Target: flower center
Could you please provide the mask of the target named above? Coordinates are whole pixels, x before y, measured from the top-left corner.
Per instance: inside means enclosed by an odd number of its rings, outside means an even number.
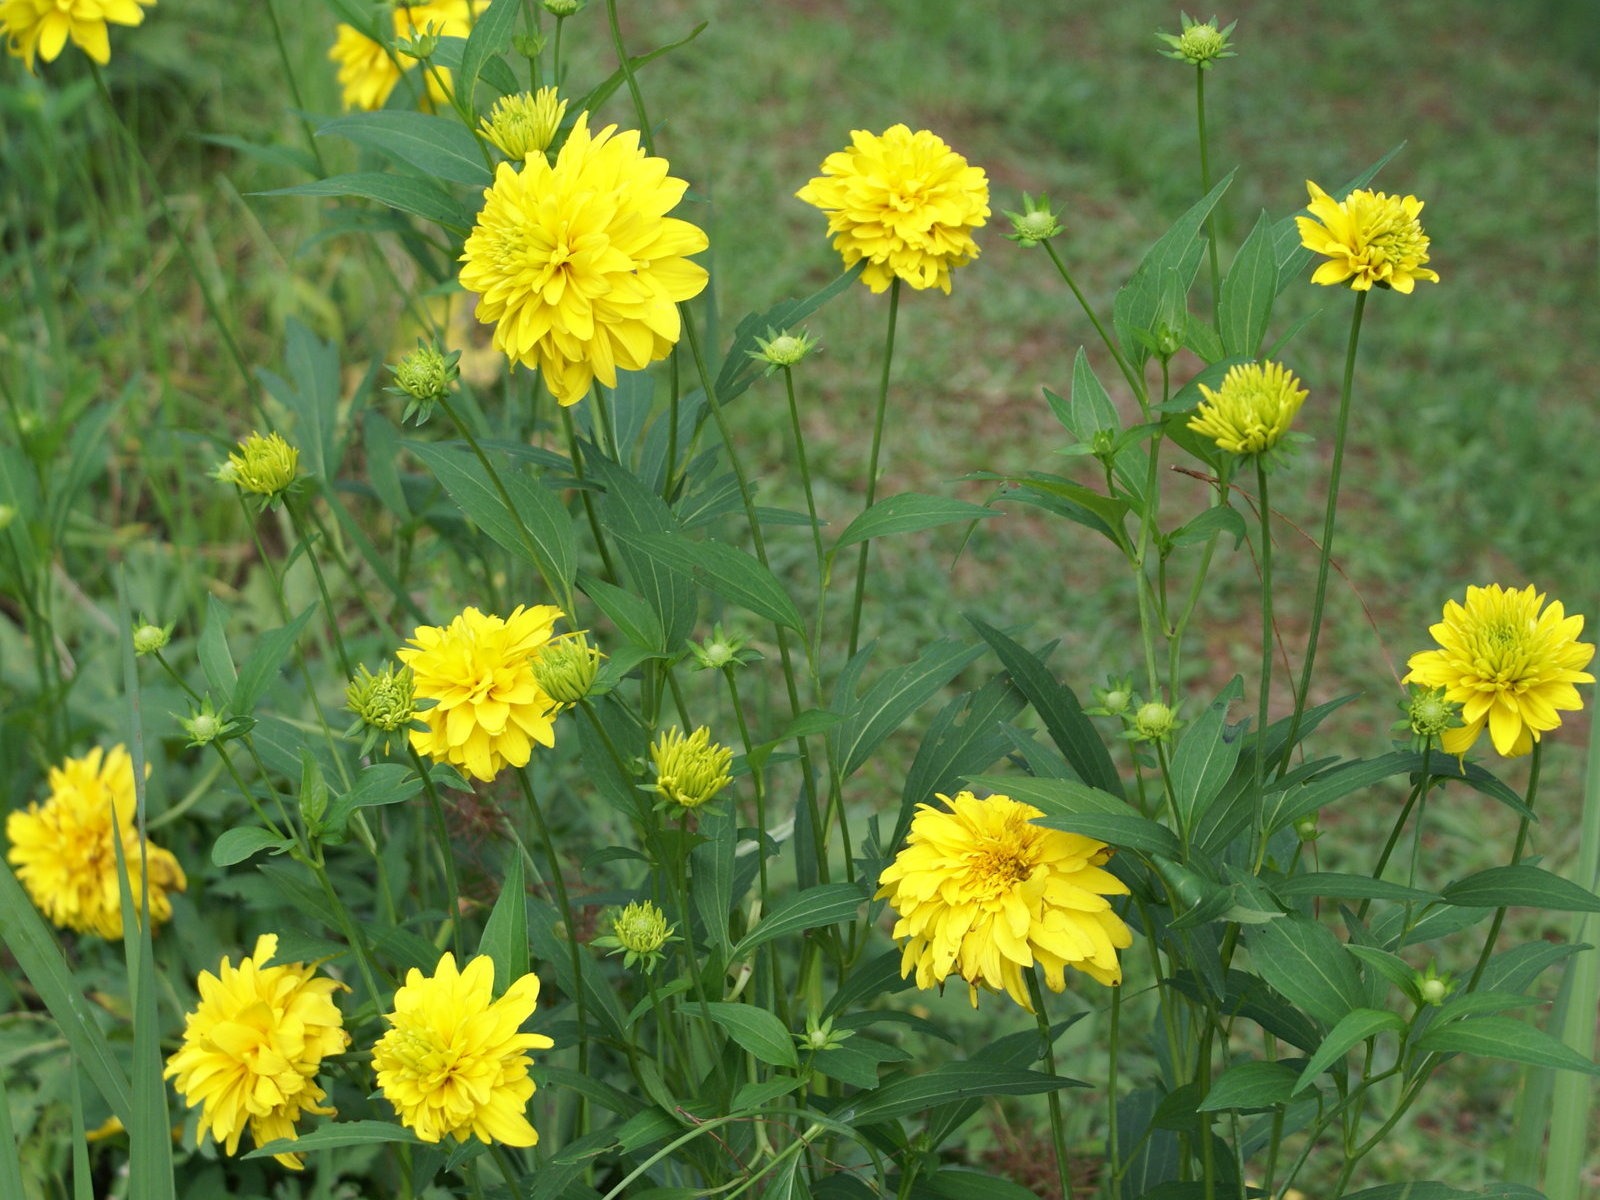
[[[1030,877],[1033,866],[1019,854],[1016,848],[1001,846],[990,846],[975,850],[969,857],[969,870],[974,881],[991,890],[996,895],[1008,892]]]

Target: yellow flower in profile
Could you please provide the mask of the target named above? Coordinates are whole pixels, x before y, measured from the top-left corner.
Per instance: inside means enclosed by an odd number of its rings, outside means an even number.
[[[842,254],[846,268],[866,259],[862,279],[873,292],[883,292],[896,277],[920,290],[935,286],[950,293],[950,270],[976,258],[980,251],[970,232],[984,225],[990,213],[987,177],[982,168],[972,166],[934,133],[896,124],[880,135],[855,129],[850,148],[830,154],[821,165],[821,173],[796,193],[798,198],[826,212],[834,246]]]
[[[949,811],[919,804],[905,847],[880,876],[876,898],[887,898],[899,917],[892,936],[904,940],[902,976],[914,970],[919,988],[941,985],[952,972],[967,980],[976,1007],[979,986],[1009,994],[1021,1007],[1032,1011],[1024,972],[1037,964],[1052,991],[1064,990],[1064,968],[1070,966],[1111,987],[1120,984],[1122,976],[1117,950],[1131,946],[1131,930],[1111,909],[1107,896],[1129,892],[1121,881],[1101,868],[1113,852],[1104,843],[1082,835],[1048,829],[1031,823],[1042,811],[999,793],[982,800],[964,790],[953,798],[940,795]]]
[[[686,736],[680,727],[674,727],[661,735],[651,746],[651,758],[657,776],[654,790],[684,809],[698,808],[706,803],[731,782],[732,749],[711,741],[708,727],[702,726]]]
[[[136,906],[142,898],[140,840],[135,820],[137,803],[132,760],[124,747],[118,744],[106,752],[97,747],[81,758],[69,758],[49,772],[50,797],[8,814],[5,831],[11,846],[6,856],[37,908],[57,926],[114,940],[124,932],[116,853],[119,840]],[[185,890],[187,877],[170,851],[144,843],[151,915],[156,924],[170,919],[172,909],[167,892]]]
[[[202,1141],[209,1135],[230,1155],[235,1154],[247,1126],[255,1146],[298,1137],[296,1124],[303,1113],[331,1117],[335,1109],[321,1105],[327,1094],[314,1080],[325,1057],[343,1052],[351,1042],[332,996],[345,985],[315,974],[315,967],[300,962],[267,966],[277,951],[277,936],[265,933],[236,969],[225,956],[217,976],[203,970],[198,978],[199,1004],[186,1018],[183,1042],[167,1061],[164,1078],[175,1078],[175,1087],[189,1107],[199,1107],[198,1134]],[[300,1155],[289,1153],[274,1156],[284,1166],[301,1169]]]
[[[708,247],[705,232],[689,222],[667,216],[683,196],[687,182],[669,176],[667,160],[645,154],[636,131],[617,132],[615,125],[590,134],[587,113],[581,115],[553,164],[537,153],[519,167],[502,162],[463,250],[460,284],[479,296],[477,319],[495,325],[494,345],[516,362],[538,369],[551,393],[565,406],[580,401],[595,379],[615,387],[617,369],[639,370],[667,355],[681,334],[677,304],[701,293],[709,273],[686,257]]]
[[[298,450],[276,432],[264,436],[255,432],[243,439],[218,469],[217,476],[221,481],[233,483],[242,493],[260,497],[265,501],[275,502],[293,487],[298,477]]]
[[[519,1031],[535,1010],[540,984],[532,972],[515,981],[499,999],[493,999],[494,967],[489,956],[476,956],[459,972],[453,954],[446,952],[431,978],[412,968],[394,998],[394,1010],[385,1016],[391,1027],[372,1049],[378,1087],[404,1124],[425,1141],[439,1143],[447,1134],[462,1142],[473,1136],[484,1142],[525,1148],[536,1144],[539,1136],[524,1114],[536,1088],[528,1073],[531,1062],[527,1051],[553,1047],[550,1037]]]
[[[1496,752],[1511,758],[1529,753],[1542,734],[1560,727],[1560,712],[1581,710],[1582,702],[1574,684],[1595,682],[1585,669],[1595,653],[1595,646],[1577,640],[1585,624],[1582,615],[1567,616],[1559,600],[1544,607],[1545,596],[1530,585],[1518,592],[1492,584],[1486,587],[1468,586],[1465,605],[1446,601],[1442,621],[1429,629],[1439,648],[1412,654],[1404,682],[1445,689],[1443,699],[1461,705],[1461,727],[1444,729],[1440,741],[1445,752],[1464,756],[1487,725]]]
[[[517,607],[506,619],[468,607],[446,627],[419,626],[410,641],[414,648],[398,650],[397,658],[413,670],[415,698],[437,703],[414,714],[427,728],[410,730],[411,744],[417,752],[463,768],[479,780],[491,781],[506,764],[522,768],[530,760],[533,743],[554,746],[553,722],[559,706],[537,683],[531,662],[550,641],[555,621],[565,615],[555,606]]]
[[[1430,242],[1417,218],[1425,204],[1414,196],[1398,197],[1362,189],[1353,190],[1343,201],[1336,201],[1313,182],[1307,181],[1310,217],[1295,217],[1304,247],[1328,258],[1313,274],[1312,283],[1333,286],[1349,281],[1351,289],[1364,292],[1376,285],[1409,295],[1418,281],[1439,282],[1437,273],[1426,267]]]
[[[1227,372],[1218,391],[1199,384],[1203,398],[1186,427],[1213,440],[1220,449],[1239,456],[1259,455],[1271,451],[1288,431],[1307,394],[1296,377],[1280,364],[1264,362],[1236,364]]]
[[[480,124],[480,132],[511,160],[523,160],[531,154],[542,153],[551,145],[567,106],[568,101],[558,98],[557,88],[543,86],[534,93],[520,93],[501,97]]]
[[[338,78],[345,108],[371,110],[382,109],[405,71],[416,65],[418,59],[397,50],[391,53],[384,45],[347,24],[339,24],[329,58],[339,65]],[[433,0],[427,3],[395,4],[392,17],[396,42],[409,40],[423,34],[467,38],[476,15],[483,11],[488,0]],[[449,70],[430,67],[425,71],[426,93],[422,106],[431,109],[448,101]]]
[[[106,65],[110,60],[109,25],[137,26],[143,22],[145,8],[153,6],[157,0],[0,0],[0,34],[10,55],[23,58],[28,72],[34,72],[36,57],[48,62],[56,60],[69,39],[99,65]]]

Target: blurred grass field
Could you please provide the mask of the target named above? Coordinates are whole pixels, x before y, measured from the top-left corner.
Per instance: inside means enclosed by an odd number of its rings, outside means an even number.
[[[1263,208],[1276,220],[1303,205],[1307,178],[1332,187],[1404,141],[1374,186],[1421,196],[1441,284],[1372,303],[1362,344],[1321,699],[1359,690],[1339,732],[1350,749],[1383,744],[1404,662],[1446,599],[1474,582],[1535,583],[1574,610],[1600,615],[1600,475],[1595,143],[1600,9],[1582,0],[1292,3],[1235,4],[1237,52],[1207,78],[1215,171],[1240,170],[1223,206],[1224,262]],[[1200,193],[1192,131],[1192,72],[1157,55],[1156,29],[1177,29],[1178,10],[1152,1],[994,4],[931,0],[667,0],[623,8],[631,50],[647,49],[709,22],[700,38],[642,73],[661,151],[693,186],[694,217],[709,230],[722,336],[743,313],[819,287],[838,270],[819,216],[792,195],[852,130],[903,122],[936,130],[992,177],[994,216],[979,261],[957,273],[953,297],[915,293],[902,308],[884,485],[987,498],[991,485],[955,482],[970,471],[1073,471],[1041,389],[1068,391],[1073,354],[1093,333],[1042,255],[1004,242],[1002,210],[1047,190],[1068,227],[1059,247],[1102,314],[1148,243]],[[66,529],[64,635],[105,625],[112,562],[167,590],[161,620],[197,623],[216,580],[248,592],[251,550],[241,517],[212,503],[207,471],[251,422],[243,387],[177,249],[178,237],[199,262],[250,365],[276,365],[291,317],[337,343],[351,383],[392,355],[404,323],[378,250],[362,236],[329,236],[317,201],[254,194],[299,181],[306,136],[292,109],[335,111],[330,18],[317,4],[281,5],[291,89],[263,6],[167,2],[118,40],[108,82],[156,170],[179,229],[168,228],[99,107],[83,63],[66,57],[33,80],[13,60],[0,67],[0,399],[10,436],[65,439],[88,405],[126,394],[110,432],[111,471]],[[878,547],[872,626],[888,659],[965,629],[963,611],[1063,642],[1054,661],[1080,691],[1127,661],[1133,595],[1110,551],[1085,531],[1013,505],[960,546],[958,530]],[[872,371],[883,335],[884,299],[855,288],[807,324],[826,347],[799,378],[822,512],[845,522],[860,505]],[[1274,491],[1285,518],[1310,530],[1320,513],[1349,305],[1344,292],[1303,286],[1287,291],[1272,336],[1321,308],[1286,356],[1312,391],[1300,425],[1318,440]],[[1383,1169],[1474,1183],[1498,1171],[1515,1074],[1492,1068],[1456,1082],[1454,1117],[1431,1107],[1385,1149]],[[1191,652],[1196,705],[1253,662],[1252,562],[1246,553],[1219,557],[1216,601]],[[732,412],[770,504],[801,506],[776,380],[754,388]],[[1501,860],[1510,814],[1450,795],[1430,847],[1466,870]],[[1575,824],[1585,720],[1573,720],[1549,753],[1542,806],[1555,832]],[[1304,634],[1315,548],[1285,534],[1279,557],[1281,629],[1294,655]],[[567,31],[575,79],[611,69],[602,6],[591,5]],[[14,736],[0,736],[0,764],[21,797],[40,770]],[[11,629],[0,643],[0,688],[21,693],[32,672]],[[1564,870],[1574,849],[1558,833],[1534,835],[1553,870]],[[1361,837],[1388,815],[1350,809],[1328,818]],[[898,794],[892,757],[862,778]],[[601,115],[631,124],[624,93]],[[280,148],[250,156],[215,137]],[[1450,1162],[1415,1161],[1444,1144],[1456,1151]],[[33,719],[5,703],[0,726]],[[1108,386],[1116,373],[1091,345]]]

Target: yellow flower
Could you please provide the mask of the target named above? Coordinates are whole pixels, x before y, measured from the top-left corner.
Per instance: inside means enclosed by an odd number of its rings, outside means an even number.
[[[34,71],[36,57],[48,62],[55,60],[69,39],[100,65],[106,65],[111,57],[107,24],[138,26],[144,18],[143,8],[153,6],[157,0],[0,0],[0,33],[11,56],[23,58],[30,73]]]
[[[710,741],[709,729],[702,725],[687,737],[678,726],[661,735],[651,747],[651,756],[657,777],[655,791],[685,809],[698,808],[710,800],[732,780],[730,770],[733,754],[732,749]]]
[[[1065,988],[1064,968],[1070,966],[1107,985],[1120,985],[1122,974],[1116,950],[1131,945],[1131,931],[1112,910],[1107,895],[1128,893],[1128,887],[1101,867],[1113,853],[1104,843],[1082,835],[1047,829],[1031,823],[1042,811],[999,793],[983,800],[964,790],[952,799],[941,795],[949,811],[920,804],[905,847],[880,876],[876,898],[887,897],[899,916],[892,935],[903,940],[902,976],[915,969],[919,988],[941,985],[953,971],[967,981],[976,1007],[979,986],[1009,994],[1021,1007],[1032,1011],[1024,972],[1037,964],[1053,992]]]
[[[590,135],[587,112],[580,116],[553,165],[537,153],[520,167],[502,162],[462,254],[461,285],[479,296],[477,319],[495,325],[494,345],[510,358],[540,372],[553,395],[565,406],[579,402],[595,379],[615,387],[617,369],[638,370],[666,356],[681,334],[677,303],[697,296],[707,283],[707,270],[684,257],[707,248],[707,236],[695,224],[665,215],[680,201],[688,184],[668,175],[668,161],[645,154],[636,131],[617,132],[614,125]]]
[[[9,813],[5,827],[10,846],[7,857],[36,906],[57,926],[112,939],[122,936],[123,926],[116,848],[119,839],[135,904],[142,898],[140,840],[135,822],[137,804],[132,760],[124,747],[118,744],[106,752],[97,747],[81,758],[70,758],[49,772],[50,795],[47,802]],[[171,905],[167,893],[186,889],[186,876],[172,853],[146,842],[145,855],[151,916],[157,924],[171,918]]]
[[[550,146],[567,107],[567,101],[558,98],[557,89],[543,86],[535,93],[520,93],[503,97],[496,101],[488,116],[480,121],[480,132],[510,159],[523,160],[531,154],[542,153]]]
[[[338,76],[344,107],[371,110],[382,109],[404,72],[419,60],[398,50],[392,54],[381,44],[348,24],[339,24],[329,58],[339,65]],[[485,9],[488,0],[433,0],[429,3],[395,4],[392,20],[397,43],[431,32],[437,35],[466,38],[470,33],[474,17]],[[431,67],[425,71],[426,91],[423,107],[431,109],[447,101],[450,71]]]
[[[427,727],[410,731],[411,744],[418,752],[463,768],[480,780],[489,781],[507,764],[520,768],[529,762],[533,743],[554,745],[553,721],[558,706],[539,686],[530,663],[550,641],[554,623],[564,615],[556,606],[517,607],[508,618],[485,614],[469,606],[446,627],[419,626],[410,640],[414,649],[399,649],[396,657],[413,670],[415,697],[437,703],[415,714]]]
[[[1559,600],[1544,608],[1545,595],[1531,585],[1517,592],[1493,584],[1486,587],[1468,586],[1465,606],[1447,600],[1441,622],[1429,628],[1440,649],[1418,652],[1408,659],[1409,672],[1403,682],[1444,688],[1444,699],[1461,705],[1462,727],[1444,729],[1440,745],[1450,754],[1465,755],[1487,725],[1496,752],[1509,757],[1528,754],[1542,734],[1560,727],[1560,711],[1578,711],[1583,704],[1574,684],[1595,682],[1586,670],[1596,647],[1577,640],[1585,621],[1581,615],[1567,617]]]
[[[1295,217],[1304,247],[1327,257],[1312,276],[1312,283],[1335,286],[1348,280],[1352,290],[1365,291],[1377,285],[1409,295],[1418,280],[1438,282],[1438,274],[1427,268],[1429,241],[1417,218],[1425,204],[1413,196],[1398,197],[1362,189],[1353,190],[1342,202],[1336,201],[1313,182],[1307,181],[1310,217]]]
[[[528,1050],[552,1048],[554,1042],[547,1036],[519,1031],[535,1010],[540,984],[532,972],[515,981],[501,998],[493,1000],[494,966],[487,956],[475,957],[458,973],[453,954],[446,952],[431,978],[412,968],[394,998],[394,1010],[385,1017],[392,1027],[374,1046],[373,1061],[379,1088],[405,1124],[425,1141],[438,1143],[448,1134],[463,1142],[470,1136],[515,1147],[535,1146],[539,1137],[524,1112],[536,1088],[529,1074]]]
[[[269,501],[275,501],[292,488],[298,476],[298,450],[275,432],[264,436],[254,432],[238,443],[238,447],[219,468],[217,474],[222,481],[232,483],[244,494],[259,496]]]
[[[187,1017],[182,1045],[168,1060],[163,1077],[173,1079],[187,1106],[200,1108],[198,1131],[202,1141],[209,1135],[232,1156],[247,1125],[255,1145],[297,1137],[296,1124],[303,1112],[328,1117],[335,1109],[321,1105],[327,1093],[314,1081],[324,1057],[343,1052],[351,1042],[332,996],[345,985],[315,975],[315,967],[300,962],[267,966],[277,950],[277,935],[263,934],[236,969],[224,956],[218,976],[204,971],[198,977],[199,1004]],[[285,1166],[300,1170],[301,1156],[290,1153],[274,1156]]]
[[[1187,428],[1212,439],[1220,449],[1241,456],[1264,454],[1275,447],[1287,431],[1307,395],[1297,378],[1279,363],[1242,363],[1230,368],[1217,392],[1203,384],[1199,385],[1203,397]]]
[[[988,186],[984,169],[972,166],[934,133],[897,124],[878,136],[864,130],[852,131],[852,147],[827,156],[818,175],[795,195],[828,214],[828,229],[847,269],[863,258],[868,262],[861,279],[875,292],[883,292],[896,276],[918,290],[935,286],[950,293],[949,271],[978,257],[979,251],[970,231],[984,225],[990,212]]]

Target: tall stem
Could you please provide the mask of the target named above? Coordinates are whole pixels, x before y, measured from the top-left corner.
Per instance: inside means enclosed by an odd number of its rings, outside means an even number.
[[[1257,825],[1256,836],[1260,840],[1264,798],[1262,794],[1265,772],[1266,731],[1268,727],[1274,643],[1272,549],[1268,479],[1262,459],[1258,454],[1256,458],[1257,491],[1260,525],[1261,605],[1261,661],[1257,733],[1255,741],[1254,779],[1256,798],[1254,807]]]
[[[875,502],[879,462],[896,334],[901,281],[897,275],[891,283],[887,329],[867,474],[866,509],[870,509]],[[859,548],[849,631],[847,658],[853,658],[857,652],[867,572],[870,539],[864,539]]]
[[[1346,354],[1322,535],[1318,571],[1306,651],[1287,737],[1277,773],[1280,778],[1286,773],[1294,747],[1308,697],[1322,620],[1331,560],[1343,456],[1346,442],[1354,372],[1362,319],[1369,292],[1359,291],[1356,296]]]
[[[1205,79],[1207,72],[1197,64],[1196,69],[1196,106],[1202,195],[1209,195],[1211,188],[1211,179],[1205,105]],[[1220,288],[1221,280],[1217,244],[1216,216],[1214,207],[1207,215],[1208,251],[1214,317],[1220,302]]]
[[[1142,408],[1147,402],[1143,380],[1133,369],[1121,352],[1115,340],[1109,335],[1053,246],[1047,241],[1042,243],[1059,273],[1070,289],[1093,326],[1097,334],[1112,356],[1135,397],[1139,399]]]
[[[1059,1090],[1053,1089],[1047,1093],[1059,1185],[1064,1200],[1069,1200],[1072,1195],[1065,1129]],[[1042,1043],[1043,1054],[1049,1076],[1056,1076],[1052,1034],[1045,1007],[1044,992],[1039,980],[1039,967],[1033,966],[1026,973],[1027,982]]]
[[[1507,910],[1504,905],[1496,909],[1479,958],[1467,987],[1466,992],[1475,991],[1484,973],[1503,925]],[[1526,807],[1531,811],[1535,802],[1542,764],[1542,742],[1535,742],[1533,746],[1529,780],[1525,800]],[[1531,817],[1525,814],[1520,821],[1509,865],[1515,866],[1521,861],[1531,823]]]

